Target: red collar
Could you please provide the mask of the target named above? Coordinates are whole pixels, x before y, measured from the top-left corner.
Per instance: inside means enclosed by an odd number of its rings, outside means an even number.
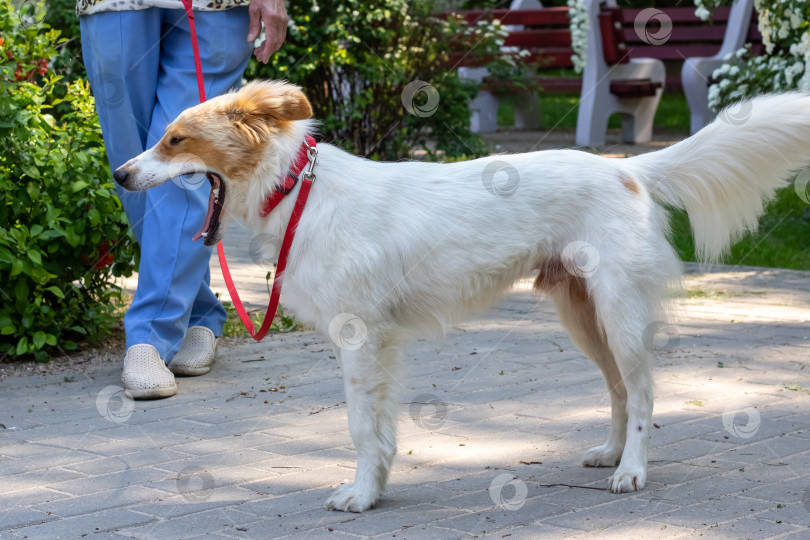
[[[270,214],[275,207],[280,204],[284,197],[292,191],[296,185],[302,172],[309,161],[309,148],[316,148],[316,142],[314,138],[307,134],[304,142],[299,149],[297,156],[284,178],[279,181],[272,191],[267,197],[263,208],[260,214],[261,217],[265,217]]]

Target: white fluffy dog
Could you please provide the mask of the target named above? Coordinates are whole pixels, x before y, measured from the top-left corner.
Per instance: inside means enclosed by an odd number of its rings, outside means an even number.
[[[360,319],[368,331],[362,344],[336,350],[344,375],[350,433],[359,456],[355,480],[338,488],[326,501],[329,509],[359,512],[373,507],[385,486],[396,449],[397,418],[400,410],[396,379],[406,343],[414,336],[439,333],[451,322],[487,307],[518,279],[533,276],[537,289],[548,292],[574,341],[604,374],[612,403],[612,422],[607,442],[585,452],[584,465],[618,467],[607,485],[612,492],[629,492],[644,488],[653,401],[649,331],[681,276],[681,264],[668,240],[668,214],[661,204],[687,209],[701,258],[715,260],[745,231],[755,228],[764,204],[794,171],[810,163],[810,96],[796,93],[761,97],[741,104],[737,118],[727,113],[694,136],[660,151],[625,159],[609,159],[572,149],[497,156],[450,164],[412,162],[382,163],[355,157],[331,145],[319,143],[314,185],[297,229],[283,281],[285,307],[325,333],[348,313]],[[239,216],[256,232],[283,237],[301,182],[267,217],[262,217],[263,203],[289,169],[306,135],[314,131],[310,105],[299,88],[282,82],[252,82],[242,89],[184,111],[154,147],[117,169],[115,178],[125,189],[144,190],[190,172],[206,173],[212,184],[211,206],[201,232],[207,246],[218,243],[226,219]]]

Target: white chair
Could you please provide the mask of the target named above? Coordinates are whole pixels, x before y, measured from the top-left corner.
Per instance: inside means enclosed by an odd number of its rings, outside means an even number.
[[[754,4],[754,0],[735,0],[731,8],[722,44],[719,52],[712,57],[694,57],[686,59],[682,67],[681,76],[683,88],[690,110],[690,130],[693,135],[708,124],[714,118],[715,113],[709,109],[708,102],[709,81],[713,72],[724,64],[723,58],[728,54],[733,53],[745,44],[750,26]]]
[[[604,146],[609,117],[616,112],[623,116],[622,129],[623,142],[634,143],[648,142],[651,138],[653,120],[664,88],[666,72],[662,60],[651,58],[635,58],[624,64],[607,65],[604,55],[602,36],[599,23],[599,13],[602,5],[616,6],[615,0],[585,0],[590,23],[588,33],[586,54],[577,124],[576,144],[587,146]],[[649,79],[654,83],[660,83],[653,96],[634,98],[620,98],[610,92],[611,82],[617,80]]]

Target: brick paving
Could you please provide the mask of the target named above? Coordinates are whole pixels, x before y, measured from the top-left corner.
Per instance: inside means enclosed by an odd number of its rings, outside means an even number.
[[[322,505],[333,488],[352,479],[355,456],[348,432],[340,371],[328,340],[313,331],[271,336],[261,343],[232,339],[221,351],[210,375],[179,379],[179,395],[165,400],[135,403],[120,394],[120,364],[73,376],[20,377],[3,381],[0,398],[0,539],[21,538],[337,538],[690,538],[809,538],[810,524],[810,272],[688,265],[687,291],[657,343],[656,398],[647,488],[639,493],[614,495],[604,489],[612,470],[580,467],[581,454],[607,437],[610,404],[599,372],[572,344],[547,301],[521,283],[490,311],[449,330],[443,343],[419,342],[408,350],[409,377],[404,379],[399,450],[387,491],[378,507],[362,515],[326,511]],[[264,303],[263,271],[256,280],[242,230],[233,226],[228,239],[239,276],[248,301]]]

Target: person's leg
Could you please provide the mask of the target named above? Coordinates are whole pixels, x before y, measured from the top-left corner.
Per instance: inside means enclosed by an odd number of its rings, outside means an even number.
[[[138,293],[127,315],[127,342],[152,343],[168,362],[179,349],[189,325],[204,326],[220,336],[225,319],[225,311],[209,287],[211,249],[198,242],[192,242],[191,238],[203,223],[208,201],[208,181],[185,181],[177,180],[147,191],[146,218],[143,223]],[[184,10],[162,10],[163,24],[159,72],[147,144],[147,148],[156,143],[164,133],[166,125],[185,109],[199,103],[189,29]],[[213,97],[238,86],[252,49],[246,38],[249,18],[245,7],[219,12],[196,12],[195,16],[207,97]]]
[[[135,156],[144,151],[153,109],[159,66],[161,17],[160,10],[154,8],[137,11],[104,12],[80,17],[82,48],[85,66],[95,99],[109,164],[113,170]],[[115,185],[137,240],[140,242],[145,208],[146,196],[145,192],[128,192]]]
[[[114,169],[144,151],[153,109],[159,69],[161,12],[153,8],[145,10],[101,13],[81,17],[80,22],[84,62],[94,95],[110,167]],[[127,350],[121,380],[135,399],[165,397],[176,394],[176,383],[173,375],[166,367],[159,351],[147,342],[133,342],[127,327]],[[142,243],[144,218],[149,218],[146,206],[147,194],[143,192],[127,192],[116,185],[118,194],[138,243]]]

